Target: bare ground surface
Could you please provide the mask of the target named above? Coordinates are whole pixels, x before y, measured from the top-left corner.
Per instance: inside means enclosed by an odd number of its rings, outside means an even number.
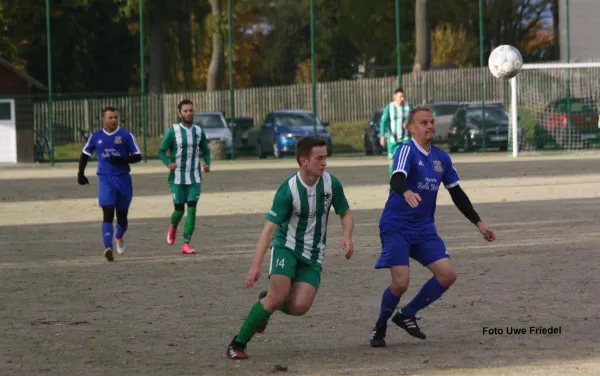
[[[96,181],[90,168],[91,187],[77,187],[69,172],[62,175],[47,169],[7,169],[0,171],[0,371],[0,375],[187,375],[258,374],[441,375],[530,375],[600,374],[600,307],[598,290],[600,186],[598,159],[491,161],[482,164],[466,160],[456,164],[466,188],[486,222],[497,231],[497,242],[486,245],[475,230],[452,205],[445,190],[441,190],[436,221],[460,275],[456,284],[437,302],[422,312],[421,326],[428,335],[427,341],[416,340],[390,324],[387,349],[373,349],[368,346],[370,331],[378,313],[382,293],[388,282],[388,273],[372,269],[380,250],[377,225],[386,196],[387,167],[381,161],[352,168],[352,162],[332,162],[330,171],[341,178],[356,214],[355,256],[347,262],[339,249],[340,223],[332,217],[322,285],[312,310],[304,317],[289,317],[276,312],[266,332],[255,336],[249,346],[250,360],[238,362],[224,358],[224,350],[267,281],[264,275],[256,289],[245,289],[243,285],[266,209],[280,180],[293,172],[293,164],[261,169],[254,163],[207,175],[194,241],[198,254],[187,258],[163,242],[171,207],[163,173],[149,171],[135,175],[134,183],[139,192],[132,207],[127,253],[110,264],[103,259],[100,233],[100,213],[95,200]],[[429,277],[429,271],[413,263],[410,289],[400,304],[406,303]],[[529,334],[530,326],[561,327],[560,335]],[[504,329],[503,335],[483,335],[483,327]],[[525,328],[526,334],[506,334],[507,327]]]

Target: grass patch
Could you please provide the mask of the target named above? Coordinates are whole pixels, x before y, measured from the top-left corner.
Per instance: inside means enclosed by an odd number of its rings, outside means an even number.
[[[365,122],[356,122],[334,123],[327,128],[332,137],[333,147],[333,153],[347,153],[364,152],[364,146],[363,137],[364,129],[367,124],[366,120]]]

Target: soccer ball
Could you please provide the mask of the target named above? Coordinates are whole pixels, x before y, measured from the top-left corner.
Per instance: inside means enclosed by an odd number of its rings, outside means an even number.
[[[518,49],[510,45],[500,45],[491,52],[488,61],[488,67],[493,76],[500,79],[508,80],[518,75],[521,70],[523,63],[522,56]]]

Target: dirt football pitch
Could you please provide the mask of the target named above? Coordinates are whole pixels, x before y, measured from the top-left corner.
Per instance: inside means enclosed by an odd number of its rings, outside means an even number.
[[[253,289],[243,287],[257,240],[276,187],[296,169],[294,160],[215,162],[211,174],[205,175],[193,243],[198,254],[191,256],[180,255],[181,232],[176,247],[164,242],[172,207],[166,181],[167,169],[154,162],[132,166],[135,192],[127,235],[128,251],[111,263],[104,260],[100,226],[101,212],[96,202],[97,182],[94,163],[88,166],[89,187],[76,185],[76,166],[0,168],[0,375],[249,375],[253,374],[330,375],[600,375],[600,246],[600,157],[520,157],[454,157],[463,185],[481,216],[497,234],[497,240],[489,245],[453,205],[445,189],[440,189],[436,221],[459,275],[456,284],[438,301],[421,312],[420,326],[428,336],[425,341],[410,337],[390,321],[386,349],[374,349],[369,346],[370,333],[379,311],[381,296],[390,279],[388,271],[373,269],[380,250],[378,220],[388,193],[388,171],[385,159],[332,158],[327,169],[342,181],[356,219],[354,257],[347,262],[340,248],[341,224],[332,212],[321,287],[312,309],[302,318],[275,313],[265,333],[255,335],[248,347],[249,361],[233,361],[225,357],[225,350],[261,290],[267,286],[268,254],[263,265],[263,276]],[[431,274],[412,260],[410,289],[400,302],[406,305]],[[530,327],[552,328],[554,334],[540,334]]]

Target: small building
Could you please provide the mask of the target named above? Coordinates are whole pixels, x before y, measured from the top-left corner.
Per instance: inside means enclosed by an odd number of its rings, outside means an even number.
[[[47,87],[0,56],[0,163],[31,163],[37,160],[36,155],[34,126],[34,95],[47,92]]]

